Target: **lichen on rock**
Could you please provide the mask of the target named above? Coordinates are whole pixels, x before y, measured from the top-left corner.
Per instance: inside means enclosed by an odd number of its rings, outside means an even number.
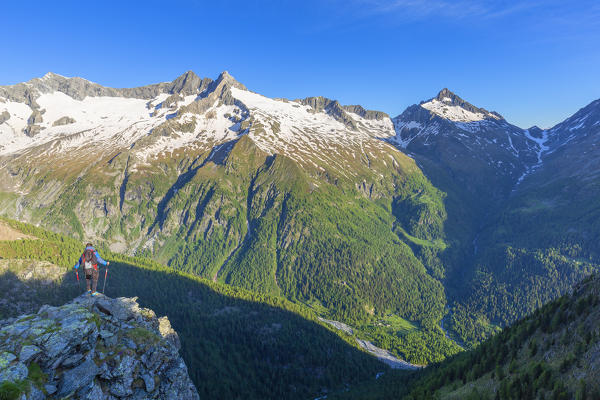
[[[20,399],[27,400],[52,398],[95,399],[199,399],[198,394],[188,375],[187,368],[179,354],[179,340],[166,317],[157,318],[154,312],[140,307],[135,298],[122,298],[112,299],[101,295],[94,297],[84,295],[61,307],[42,306],[37,314],[25,315],[8,320],[0,321],[0,383],[9,382],[23,389]]]

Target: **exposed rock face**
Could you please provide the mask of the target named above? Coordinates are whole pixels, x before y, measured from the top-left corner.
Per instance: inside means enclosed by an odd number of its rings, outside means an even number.
[[[28,125],[24,130],[24,132],[27,136],[32,137],[33,137],[41,132],[41,126],[39,125]]]
[[[364,109],[361,105],[348,105],[347,106],[343,106],[344,110],[358,115],[363,118],[370,120],[382,120],[389,117],[389,115],[385,113],[380,111],[368,110]]]
[[[70,78],[49,72],[43,78],[34,78],[27,82],[8,86],[0,86],[0,97],[13,101],[24,103],[36,110],[40,108],[36,101],[42,93],[61,92],[77,100],[82,100],[87,97],[96,97],[100,96],[151,99],[162,93],[179,94],[183,96],[199,94],[211,91],[223,81],[233,87],[246,88],[236,80],[225,70],[216,81],[208,78],[201,78],[192,71],[188,71],[171,82],[165,82],[132,88],[113,88],[105,87],[93,82],[77,77]]]
[[[76,122],[75,119],[68,116],[64,116],[53,122],[53,126],[61,126],[75,123]]]
[[[357,129],[356,124],[352,118],[350,118],[346,115],[346,111],[337,100],[331,100],[321,96],[317,97],[310,97],[295,101],[301,104],[311,106],[315,111],[315,113],[324,112],[336,119],[350,129],[355,130]],[[351,112],[355,110],[350,106]]]
[[[0,114],[0,124],[1,124],[5,122],[10,119],[10,112],[9,114],[6,110],[1,113]]]
[[[113,299],[102,296],[90,297],[84,295],[61,307],[43,306],[36,314],[0,321],[0,382],[25,380],[29,388],[20,398],[26,400],[51,398],[96,399],[199,399],[197,392],[187,373],[187,368],[179,354],[179,340],[166,317],[158,319],[152,310],[140,308],[135,298],[121,298]]]
[[[38,110],[33,110],[32,114],[31,115],[28,120],[28,124],[32,125],[37,124],[39,124],[43,122],[42,112]]]

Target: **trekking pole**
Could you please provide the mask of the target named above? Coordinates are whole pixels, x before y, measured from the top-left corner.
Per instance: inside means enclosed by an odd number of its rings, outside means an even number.
[[[105,288],[107,277],[108,269],[108,265],[109,267],[110,262],[107,262],[106,268],[105,271],[105,279],[104,281],[102,294],[106,293],[105,292]]]
[[[76,268],[76,276],[78,284],[79,290],[81,289],[80,281],[79,278],[78,271]]]

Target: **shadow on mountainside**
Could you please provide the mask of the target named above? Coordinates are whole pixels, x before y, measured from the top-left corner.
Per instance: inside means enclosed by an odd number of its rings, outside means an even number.
[[[251,300],[244,300],[233,296],[240,291],[236,288],[220,286],[219,292],[208,284],[168,270],[163,271],[145,268],[122,262],[111,262],[106,287],[106,295],[112,297],[138,297],[139,305],[154,310],[158,316],[166,315],[181,339],[183,357],[201,398],[254,399],[305,399],[323,394],[324,390],[341,389],[347,385],[374,378],[375,373],[389,369],[372,357],[351,346],[328,329],[293,312],[263,303],[263,297],[257,295]],[[60,305],[71,300],[85,290],[85,280],[80,272],[81,290],[77,285],[75,273],[70,270],[49,279],[30,275],[23,271],[15,272],[14,268],[0,272],[0,299],[4,305],[26,302],[24,312],[33,313],[43,304]],[[98,286],[101,291],[104,281],[104,268],[101,268]],[[8,315],[4,306],[2,318],[16,315]]]

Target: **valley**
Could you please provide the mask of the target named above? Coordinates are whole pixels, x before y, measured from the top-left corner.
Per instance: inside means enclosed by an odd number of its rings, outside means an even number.
[[[68,241],[72,253],[77,241],[92,241],[126,264],[141,257],[146,264],[205,285],[300,309],[313,321],[334,321],[352,328],[353,334],[337,332],[363,361],[358,345],[417,366],[439,363],[477,345],[564,294],[578,282],[600,269],[598,210],[600,103],[596,100],[553,128],[523,129],[507,122],[500,114],[473,105],[445,88],[432,99],[412,105],[396,117],[318,96],[294,100],[269,98],[253,92],[225,71],[214,80],[189,71],[172,81],[129,89],[108,88],[86,80],[51,74],[12,86],[0,86],[0,214],[7,218],[0,240],[13,242],[33,228],[13,221],[23,221],[55,232],[49,249]],[[371,357],[355,379],[359,380],[377,369]],[[32,256],[11,244],[3,250],[28,258]],[[38,255],[39,261],[58,262]],[[333,379],[328,386],[343,384]]]

